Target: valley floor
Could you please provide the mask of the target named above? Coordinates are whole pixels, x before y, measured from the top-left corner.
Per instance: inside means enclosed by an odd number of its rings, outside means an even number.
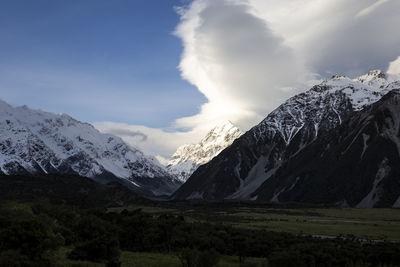
[[[110,211],[120,211],[126,208],[129,210],[141,209],[145,212],[157,215],[166,214],[183,215],[187,221],[192,221],[222,223],[231,225],[241,228],[284,232],[301,235],[311,235],[322,238],[339,237],[354,239],[369,240],[378,242],[384,240],[398,242],[400,241],[400,209],[366,209],[344,208],[327,208],[278,205],[242,203],[183,203],[164,203],[156,205],[134,205],[122,208],[111,208]]]
[[[46,175],[42,176],[26,176],[2,177],[0,187],[0,266],[19,266],[38,267],[45,266],[86,267],[105,266],[109,267],[132,266],[193,266],[197,267],[226,266],[268,266],[272,267],[291,266],[400,266],[400,209],[344,209],[294,204],[279,204],[239,201],[220,202],[192,201],[185,202],[148,200],[134,194],[118,184],[101,185],[83,177]]]
[[[179,267],[183,266],[176,254],[171,253],[169,254],[162,253],[136,252],[123,251],[120,257],[121,267]],[[66,248],[62,248],[59,252],[59,259],[57,263],[58,266],[69,267],[77,266],[94,267],[102,267],[106,264],[86,261],[76,261],[67,259],[67,254],[72,249]],[[220,258],[218,264],[214,267],[239,267],[238,256],[229,256],[225,255]],[[248,258],[244,261],[251,266],[262,266],[266,259],[261,258]]]

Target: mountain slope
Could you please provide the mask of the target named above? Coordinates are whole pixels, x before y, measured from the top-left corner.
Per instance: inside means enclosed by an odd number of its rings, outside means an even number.
[[[125,144],[121,139],[112,135],[101,133],[89,124],[80,122],[65,114],[61,115],[30,109],[25,106],[21,107],[13,107],[0,100],[0,172],[8,175],[26,173],[51,173],[74,174],[89,177],[101,182],[117,180],[139,193],[149,195],[170,194],[181,184],[178,180],[172,178],[165,169],[146,157],[142,152]]]
[[[341,205],[364,208],[373,207],[393,207],[400,196],[400,90],[393,90],[376,103],[354,114],[351,118],[321,137],[283,164],[281,168],[258,188],[251,196],[259,199],[287,202],[330,203],[336,203]]]
[[[38,200],[46,199],[53,203],[61,203],[70,205],[74,205],[82,207],[104,207],[128,205],[137,204],[152,203],[152,201],[136,194],[127,188],[116,182],[112,182],[105,185],[95,182],[88,178],[75,175],[47,174],[33,175],[29,173],[24,175],[0,175],[0,201],[13,201],[34,202]]]
[[[235,125],[228,121],[227,123],[215,127],[207,133],[205,137],[197,144],[184,145],[178,148],[169,161],[167,167],[170,173],[184,182],[199,166],[208,162],[217,155],[225,148],[232,144],[232,142],[243,134]]]
[[[305,92],[291,98],[272,112],[259,124],[246,133],[211,161],[197,169],[185,184],[175,192],[174,197],[180,199],[196,198],[211,199],[250,199],[261,196],[253,193],[266,181],[270,178],[289,160],[319,138],[352,117],[357,112],[377,101],[384,95],[396,88],[400,88],[400,83],[391,78],[387,78],[382,71],[372,71],[354,80],[341,76],[335,76]],[[272,196],[269,200],[274,200]]]

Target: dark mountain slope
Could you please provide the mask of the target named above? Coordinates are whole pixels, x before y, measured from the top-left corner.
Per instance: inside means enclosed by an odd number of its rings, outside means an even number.
[[[289,160],[251,196],[260,199],[286,202],[290,201],[314,203],[339,203],[346,206],[367,207],[392,207],[400,196],[400,90],[393,90],[376,103],[355,114],[340,126],[325,134]]]
[[[275,197],[280,191],[276,191],[279,179],[273,179],[277,184],[273,184],[267,189],[263,189],[274,193],[263,196],[256,193],[261,185],[272,177],[278,177],[275,173],[281,173],[283,166],[294,157],[298,155],[310,145],[318,141],[320,137],[326,135],[370,105],[378,101],[386,94],[392,90],[400,88],[400,82],[387,78],[381,71],[372,71],[365,75],[353,80],[340,76],[335,76],[303,93],[291,98],[272,112],[258,125],[254,127],[237,140],[229,147],[223,151],[209,163],[202,166],[190,177],[188,181],[175,192],[173,197],[177,199],[254,199],[258,197],[268,201],[279,201]],[[326,190],[313,185],[314,190]],[[304,160],[313,162],[313,157]],[[327,149],[340,149],[331,147]],[[344,136],[351,133],[343,133]],[[293,184],[297,181],[292,179]],[[335,161],[329,164],[336,164]]]
[[[0,175],[0,201],[22,201],[33,202],[42,199],[46,199],[52,202],[59,203],[63,203],[85,207],[110,206],[115,206],[126,205],[136,203],[149,203],[151,201],[136,194],[122,185],[116,182],[112,182],[108,184],[100,184],[91,180],[91,179],[74,175],[28,175]]]

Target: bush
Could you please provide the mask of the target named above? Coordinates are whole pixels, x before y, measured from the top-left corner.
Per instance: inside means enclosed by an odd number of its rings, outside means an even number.
[[[220,255],[215,249],[211,249],[211,250],[204,251],[200,253],[199,254],[197,262],[197,266],[200,267],[211,267],[217,265],[220,259]]]
[[[37,219],[31,218],[33,219],[24,219],[15,221],[8,227],[0,231],[0,251],[13,250],[17,251],[23,255],[25,255],[32,261],[41,260],[45,258],[45,254],[50,254],[47,252],[55,250],[63,244],[63,239],[61,235],[52,233],[52,229],[46,229],[42,222]]]
[[[220,254],[215,250],[213,249],[205,251],[200,252],[198,251],[199,250],[186,248],[182,250],[178,256],[182,264],[182,267],[210,267],[214,266],[218,264],[220,258]]]
[[[75,260],[85,260],[99,262],[107,262],[108,266],[120,266],[119,259],[120,255],[119,244],[118,240],[114,237],[110,235],[106,235],[89,241],[87,241],[79,245],[69,254],[68,258]]]
[[[19,251],[13,250],[8,250],[1,253],[0,254],[0,266],[21,267],[26,266],[30,266],[29,263],[29,258],[25,255],[21,254]]]

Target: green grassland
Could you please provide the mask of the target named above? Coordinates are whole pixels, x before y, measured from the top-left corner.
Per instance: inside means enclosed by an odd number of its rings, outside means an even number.
[[[177,256],[173,254],[149,253],[123,252],[121,255],[121,267],[178,267],[182,266],[182,264]],[[239,267],[240,265],[237,256],[222,256],[218,263],[215,267]],[[258,258],[246,258],[245,262],[248,264],[253,264],[250,266],[262,266],[266,259]]]
[[[167,254],[165,253],[137,252],[123,251],[120,257],[121,267],[180,267],[183,265],[180,261],[178,256],[172,253]],[[67,254],[71,251],[71,248],[64,247],[59,249],[55,258],[57,259],[55,262],[56,266],[61,267],[72,267],[76,266],[85,267],[103,267],[107,265],[103,263],[98,263],[86,261],[79,261],[71,260],[67,258]],[[232,256],[222,255],[218,263],[215,267],[239,267],[240,265],[237,256]],[[261,258],[246,258],[244,262],[252,266],[262,266],[266,259]]]
[[[165,204],[156,206],[129,206],[125,208],[129,210],[140,209],[145,212],[157,215],[164,214],[184,215],[186,221],[192,221],[211,222],[229,224],[237,227],[251,229],[261,229],[273,231],[304,235],[351,236],[358,238],[372,240],[381,240],[400,241],[400,209],[365,209],[343,208],[315,208],[291,207],[289,208],[277,206],[273,207],[263,207],[247,205],[223,208],[223,204],[218,207],[211,205],[198,208],[191,206]],[[112,211],[121,211],[123,208],[113,208]]]
[[[266,261],[270,267],[295,266],[400,266],[400,209],[346,209],[298,204],[279,204],[239,201],[158,201],[141,198],[117,184],[99,185],[87,179],[49,175],[39,176],[4,177],[0,187],[0,266],[61,266],[70,267],[164,266],[182,266],[182,262],[195,266],[238,266],[243,259],[248,266],[266,266]],[[324,235],[323,238],[313,238],[309,235]],[[389,240],[398,242],[379,242],[375,240]],[[327,238],[341,236],[346,238]]]
[[[104,267],[105,265],[106,264],[87,261],[81,261],[68,259],[67,255],[72,251],[72,247],[61,247],[55,254],[53,257],[54,259],[54,265],[58,266],[59,267],[72,267],[76,266],[85,267]]]

